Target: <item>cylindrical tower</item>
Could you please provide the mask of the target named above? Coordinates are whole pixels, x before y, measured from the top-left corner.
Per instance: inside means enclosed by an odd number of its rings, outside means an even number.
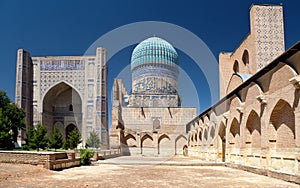
[[[178,75],[179,71],[178,66],[178,55],[176,51],[171,44],[164,40],[158,37],[151,37],[139,43],[133,51],[131,59],[132,83],[132,94],[149,94],[151,95],[156,94],[177,94],[178,80]]]

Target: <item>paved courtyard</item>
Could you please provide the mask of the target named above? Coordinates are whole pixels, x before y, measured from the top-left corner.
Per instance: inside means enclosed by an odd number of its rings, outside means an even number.
[[[152,158],[130,157],[120,157],[118,158],[95,162],[92,166],[84,166],[57,171],[50,171],[38,166],[10,164],[0,164],[0,187],[152,187],[232,187],[299,187],[299,185],[268,177],[254,174],[239,170],[220,166],[205,166],[198,161],[185,158],[175,158],[171,159],[165,158]]]

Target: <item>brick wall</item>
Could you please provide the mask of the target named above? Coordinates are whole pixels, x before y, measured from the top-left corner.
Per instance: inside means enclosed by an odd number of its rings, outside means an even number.
[[[70,153],[38,152],[16,151],[0,151],[0,162],[5,163],[25,164],[38,165],[42,165],[44,168],[52,170],[67,168],[76,166],[80,166],[80,158],[75,158],[75,153]]]

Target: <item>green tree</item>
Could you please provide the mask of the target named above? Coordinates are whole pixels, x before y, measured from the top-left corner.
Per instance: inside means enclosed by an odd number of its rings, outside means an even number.
[[[57,125],[56,126],[55,124],[54,129],[49,140],[49,146],[50,148],[54,148],[55,150],[61,148],[63,145],[63,136]]]
[[[1,90],[0,91],[0,108],[4,108],[6,106],[11,103],[11,101],[7,96],[6,92]]]
[[[88,139],[86,143],[87,148],[88,147],[95,148],[99,148],[100,146],[100,139],[96,132],[95,131],[94,129],[92,132],[91,131]]]
[[[2,110],[0,107],[0,148],[12,148],[13,146],[13,138],[11,132],[10,134],[10,129],[8,125],[8,119],[7,117],[3,115]]]
[[[13,141],[16,143],[19,130],[24,130],[25,126],[25,120],[24,122],[25,112],[24,113],[23,109],[19,108],[14,104],[8,104],[5,110],[5,115],[8,117],[9,121],[9,126],[12,131],[13,135]]]
[[[0,116],[0,141],[1,139],[0,147],[3,148],[12,148],[13,146],[13,141],[16,142],[18,134],[18,130],[23,129],[25,128],[25,124],[24,120],[25,114],[23,110],[24,109],[18,108],[14,103],[13,105],[8,97],[7,98],[6,92],[2,91],[0,91],[0,108],[1,112]]]
[[[37,149],[38,152],[40,148],[43,149],[45,149],[46,148],[48,144],[47,133],[47,128],[44,126],[40,124],[40,121],[35,128],[31,128],[27,133],[27,138],[29,147],[33,149]]]
[[[81,141],[81,135],[77,129],[76,128],[72,130],[68,136],[68,141],[67,139],[68,146],[72,149],[78,148],[77,147],[79,143],[80,145]]]

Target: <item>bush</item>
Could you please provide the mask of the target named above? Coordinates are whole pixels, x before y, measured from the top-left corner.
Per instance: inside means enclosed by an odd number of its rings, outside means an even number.
[[[29,151],[30,149],[31,148],[27,145],[23,145],[21,148],[21,150]]]
[[[86,142],[86,147],[95,148],[99,148],[100,146],[100,139],[98,135],[95,131],[94,129],[91,133],[90,131],[90,135],[87,141]]]
[[[82,165],[87,165],[91,164],[91,162],[90,157],[91,159],[94,155],[94,151],[93,151],[86,149],[80,149],[80,161]]]

